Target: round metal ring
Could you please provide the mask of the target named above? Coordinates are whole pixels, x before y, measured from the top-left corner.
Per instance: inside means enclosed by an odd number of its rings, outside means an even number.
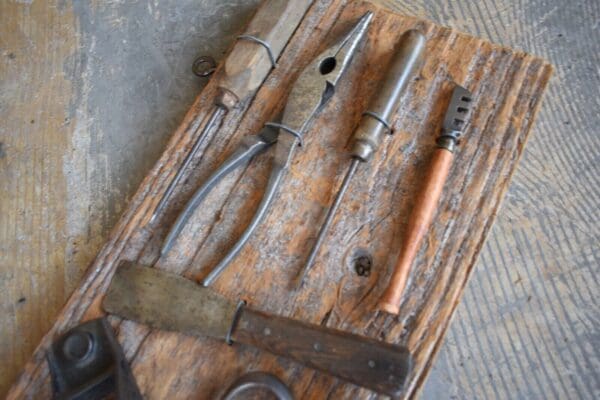
[[[277,377],[269,373],[259,371],[255,371],[246,374],[237,379],[227,390],[226,394],[223,396],[223,400],[233,400],[237,398],[242,399],[241,394],[254,389],[262,389],[267,390],[273,394],[278,400],[293,400],[293,396],[289,388]]]
[[[372,111],[366,111],[362,113],[364,114],[362,115],[367,115],[375,119],[383,125],[387,129],[390,134],[392,130],[390,123],[384,119],[378,114]]]
[[[216,62],[212,56],[203,56],[197,57],[192,66],[192,71],[196,76],[201,77],[207,77],[213,74],[216,69]]]

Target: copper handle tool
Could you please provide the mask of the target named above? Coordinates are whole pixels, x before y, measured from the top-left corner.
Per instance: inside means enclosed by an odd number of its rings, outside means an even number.
[[[424,185],[419,193],[414,207],[409,218],[407,229],[402,245],[399,257],[397,261],[389,284],[379,301],[378,308],[392,314],[398,314],[401,300],[407,283],[412,264],[435,215],[438,204],[453,161],[455,148],[465,124],[466,116],[470,108],[471,98],[471,93],[462,87],[457,85],[453,93],[452,98],[445,117],[443,131],[437,141],[437,147],[433,155]]]

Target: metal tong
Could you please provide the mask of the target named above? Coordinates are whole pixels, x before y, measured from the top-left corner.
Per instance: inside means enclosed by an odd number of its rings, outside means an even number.
[[[264,194],[255,214],[243,234],[220,262],[202,281],[202,286],[210,285],[237,255],[264,217],[276,195],[279,186],[289,166],[298,144],[302,145],[303,139],[311,123],[333,96],[339,80],[348,67],[372,19],[372,12],[367,12],[347,34],[316,57],[303,71],[293,85],[280,122],[268,122],[260,134],[246,138],[235,152],[218,168],[196,192],[169,232],[161,250],[163,256],[171,249],[177,238],[196,208],[215,185],[225,176],[237,167],[247,162],[255,155],[277,142],[271,173]],[[269,130],[276,128],[276,132]]]

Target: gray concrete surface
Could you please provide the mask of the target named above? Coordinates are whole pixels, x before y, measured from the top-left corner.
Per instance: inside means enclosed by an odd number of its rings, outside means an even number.
[[[416,15],[547,58],[556,66],[556,73],[522,161],[504,203],[424,391],[425,399],[538,398],[600,398],[600,312],[598,307],[600,243],[600,131],[600,2],[595,0],[569,1],[556,0],[455,2],[382,0],[383,4],[401,12]],[[60,298],[66,299],[146,173],[158,157],[167,141],[205,82],[191,73],[190,66],[196,55],[209,54],[220,59],[259,1],[229,0],[138,0],[134,1],[81,2],[59,1],[56,8],[73,8],[78,48],[63,62],[63,73],[73,86],[65,117],[73,123],[69,149],[64,149],[63,170],[67,188],[63,206],[67,217],[64,233],[65,269],[57,277],[65,282]],[[2,338],[2,354],[10,354],[5,346],[22,346],[24,354],[31,351],[60,308],[56,306],[45,315],[40,328],[25,342],[16,337],[24,322],[15,323],[10,338]],[[24,357],[13,357],[7,376],[12,380]],[[3,263],[3,285],[9,287],[14,276]],[[5,309],[13,309],[21,297],[17,293],[9,295]],[[32,1],[14,3],[26,15]],[[10,101],[7,82],[2,82],[3,101]],[[34,296],[26,301],[44,303],[44,298]],[[9,139],[1,151],[12,151]],[[21,251],[27,251],[28,243],[19,243]],[[7,318],[20,318],[17,310]],[[43,278],[30,285],[44,285]]]

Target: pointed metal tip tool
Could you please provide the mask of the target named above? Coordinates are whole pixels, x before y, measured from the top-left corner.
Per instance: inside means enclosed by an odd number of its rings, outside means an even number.
[[[337,81],[341,76],[346,68],[350,63],[351,59],[356,52],[358,47],[366,33],[373,16],[372,12],[368,11],[361,17],[355,25],[346,35],[343,39],[339,41],[321,54],[317,59],[323,60],[319,66],[319,72],[326,77],[327,81],[335,85]],[[328,72],[330,68],[332,71]]]
[[[391,133],[391,121],[398,108],[404,89],[417,71],[420,66],[422,57],[425,47],[425,37],[417,31],[409,30],[402,35],[396,47],[387,72],[381,79],[380,86],[371,100],[369,107],[363,114],[361,122],[353,134],[354,145],[351,152],[352,160],[346,174],[321,227],[306,262],[298,276],[296,284],[296,289],[300,288],[308,271],[312,266],[347,189],[360,163],[370,161],[377,150],[384,135]],[[367,23],[370,21],[371,15],[365,14],[362,19]]]

